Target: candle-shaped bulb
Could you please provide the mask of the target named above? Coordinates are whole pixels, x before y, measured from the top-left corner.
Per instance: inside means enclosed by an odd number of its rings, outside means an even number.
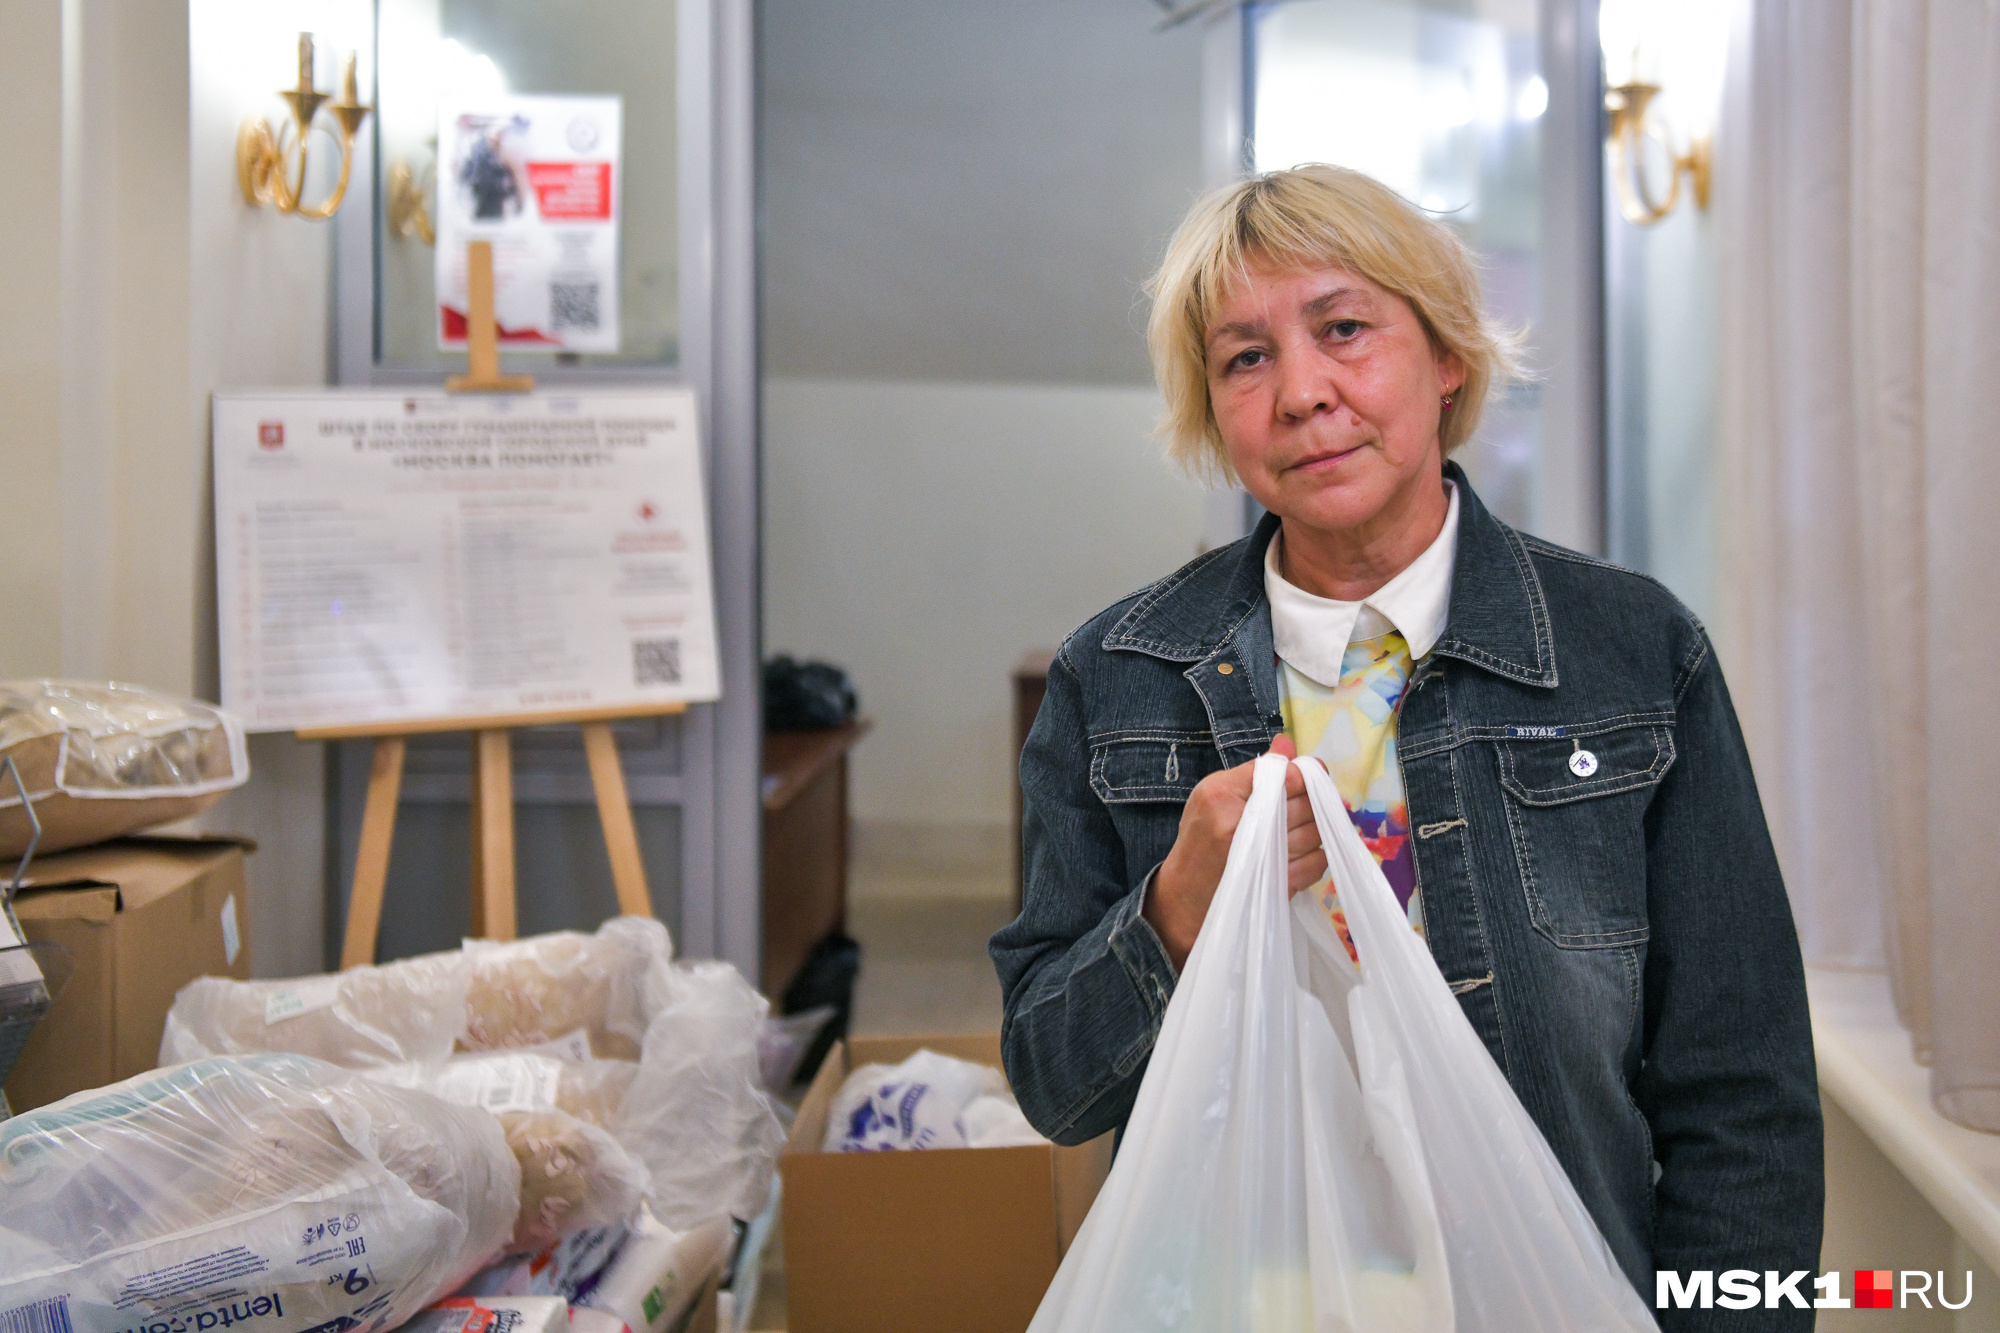
[[[312,91],[313,81],[314,49],[312,34],[305,32],[299,34],[298,49],[298,89],[302,92]]]
[[[356,54],[351,52],[344,58],[342,70],[342,104],[351,106],[358,104],[358,96],[356,62]]]

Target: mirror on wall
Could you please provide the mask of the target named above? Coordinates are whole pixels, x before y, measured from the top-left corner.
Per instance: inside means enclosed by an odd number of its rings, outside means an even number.
[[[458,184],[453,161],[439,162],[439,108],[516,95],[616,96],[622,100],[624,129],[617,195],[617,352],[504,351],[509,368],[534,372],[551,365],[672,369],[682,360],[679,322],[675,54],[674,4],[607,5],[589,0],[379,0],[374,362],[393,371],[450,372],[463,367],[464,352],[439,348],[435,248],[439,183]]]

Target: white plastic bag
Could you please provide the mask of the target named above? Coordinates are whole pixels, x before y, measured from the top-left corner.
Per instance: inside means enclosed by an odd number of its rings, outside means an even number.
[[[1114,1168],[1032,1322],[1029,1333],[1110,1333],[1227,1328],[1259,1333],[1636,1333],[1656,1327],[1550,1150],[1463,1013],[1349,820],[1322,766],[1300,763],[1363,970],[1358,971],[1310,893],[1287,900],[1283,757],[1262,759],[1219,886],[1166,1015]]]
[[[872,1064],[855,1069],[845,1078],[830,1108],[822,1151],[839,1152],[956,1148],[968,1146],[968,1137],[960,1117],[975,1098],[1005,1090],[1004,1078],[995,1069],[921,1048],[898,1065]]]
[[[922,1048],[897,1065],[869,1064],[852,1071],[844,1080],[830,1108],[822,1151],[845,1152],[1037,1145],[1048,1142],[1032,1129],[1009,1092],[1003,1075],[994,1068]]]
[[[393,1329],[497,1255],[513,1229],[520,1191],[516,1160],[492,1116],[297,1056],[264,1054],[202,1061],[85,1092],[0,1124],[0,1325],[107,1333],[135,1330],[224,1330],[239,1322],[259,1333]]]
[[[748,1221],[764,1208],[784,1131],[761,1085],[757,1040],[769,1006],[730,964],[706,960],[673,968],[669,999],[647,1029],[638,1067],[611,1128],[615,1136],[644,1163],[652,1175],[647,1200],[658,1221],[679,1232],[723,1213]]]

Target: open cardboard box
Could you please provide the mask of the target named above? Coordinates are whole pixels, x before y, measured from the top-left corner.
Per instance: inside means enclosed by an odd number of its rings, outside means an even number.
[[[1075,1147],[1037,1146],[843,1154],[821,1152],[829,1108],[848,1072],[867,1063],[898,1064],[920,1048],[1000,1067],[998,1035],[856,1038],[833,1046],[802,1104],[780,1163],[789,1333],[1023,1333],[1110,1169],[1112,1135]]]

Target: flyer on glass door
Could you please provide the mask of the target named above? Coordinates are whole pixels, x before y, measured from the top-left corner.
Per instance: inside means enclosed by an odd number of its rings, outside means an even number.
[[[619,222],[621,179],[622,99],[616,96],[522,96],[440,104],[438,129],[439,171],[435,259],[439,348],[464,348],[467,324],[466,245],[479,239],[493,243],[498,343],[509,350],[609,353],[619,350]]]

